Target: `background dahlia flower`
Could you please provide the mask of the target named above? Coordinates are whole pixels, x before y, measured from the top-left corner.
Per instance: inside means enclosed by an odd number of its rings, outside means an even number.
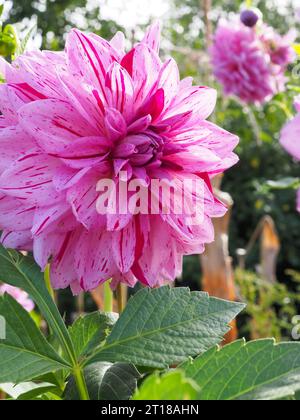
[[[295,102],[295,106],[298,113],[294,119],[287,123],[283,130],[282,130],[280,142],[287,152],[291,154],[296,160],[300,161],[300,97],[298,97]],[[297,199],[297,208],[300,213],[300,191],[299,189]]]
[[[264,25],[252,27],[248,27],[238,20],[234,20],[228,21],[222,20],[219,25],[215,33],[213,45],[211,49],[211,58],[215,76],[222,85],[226,95],[235,95],[244,102],[250,104],[260,104],[271,98],[276,94],[284,90],[286,81],[285,73],[289,64],[295,60],[295,54],[292,48],[292,44],[295,39],[295,35],[292,30],[287,36],[281,36],[275,32],[273,28]]]
[[[35,306],[32,300],[30,299],[28,294],[24,291],[18,288],[11,286],[7,284],[3,284],[1,285],[0,286],[0,296],[4,295],[6,293],[13,297],[27,312],[31,312],[33,311]]]
[[[119,33],[109,42],[93,34],[86,34],[74,29],[69,34],[64,52],[31,52],[20,57],[11,65],[1,62],[7,83],[0,85],[0,172],[0,226],[4,246],[33,252],[35,259],[43,270],[51,259],[51,281],[55,289],[71,286],[74,293],[91,290],[111,278],[113,287],[122,281],[132,287],[137,281],[152,287],[174,280],[181,272],[183,255],[202,253],[205,244],[213,241],[214,235],[211,218],[224,215],[226,208],[213,195],[210,178],[235,164],[238,158],[232,152],[238,141],[236,137],[206,121],[215,108],[216,92],[208,87],[193,86],[190,78],[180,81],[178,67],[172,58],[162,63],[159,56],[160,27],[155,23],[148,31],[143,40],[126,54],[124,34]],[[99,214],[95,205],[100,193],[96,191],[98,182],[105,178],[112,179],[118,189],[123,181],[124,171],[128,179],[140,179],[147,187],[152,179],[167,180],[200,179],[204,181],[204,221],[188,227],[186,214],[131,215],[131,213]]]

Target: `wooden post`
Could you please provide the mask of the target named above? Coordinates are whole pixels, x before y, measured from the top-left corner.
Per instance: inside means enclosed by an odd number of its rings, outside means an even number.
[[[201,7],[203,8],[204,16],[204,21],[206,29],[206,44],[207,48],[211,45],[212,41],[212,32],[213,34],[212,23],[210,17],[210,12],[212,8],[212,0],[200,0],[200,9]]]
[[[261,239],[261,274],[263,279],[271,283],[276,283],[277,279],[276,277],[277,261],[281,246],[279,237],[276,230],[275,224],[273,220],[270,216],[266,216],[263,220],[262,232]]]
[[[203,276],[202,279],[202,289],[212,296],[232,301],[237,299],[236,291],[234,281],[234,274],[232,264],[232,259],[229,253],[229,227],[231,216],[231,209],[233,205],[233,201],[230,195],[221,191],[220,188],[222,179],[222,175],[214,179],[214,185],[215,193],[219,199],[227,205],[229,209],[227,213],[224,217],[215,219],[213,221],[215,232],[215,241],[211,244],[207,244],[205,253],[200,258]],[[231,323],[232,329],[227,335],[225,339],[226,344],[238,339],[238,334],[236,322]]]
[[[104,307],[104,289],[103,285],[100,285],[94,290],[90,292],[93,299],[98,308],[98,309],[103,311]]]

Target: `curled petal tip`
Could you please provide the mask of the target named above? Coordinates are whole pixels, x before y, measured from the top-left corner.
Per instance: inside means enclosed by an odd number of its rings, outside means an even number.
[[[159,20],[157,20],[149,27],[144,38],[142,42],[146,44],[152,49],[158,53],[160,48],[161,28],[161,24]]]

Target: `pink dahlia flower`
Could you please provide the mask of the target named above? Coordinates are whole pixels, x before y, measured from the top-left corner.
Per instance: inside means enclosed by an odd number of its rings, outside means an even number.
[[[0,85],[0,155],[0,227],[4,246],[33,252],[35,259],[43,270],[51,260],[51,279],[54,289],[71,286],[74,293],[91,290],[112,277],[114,286],[120,281],[132,286],[138,281],[152,287],[174,279],[181,272],[183,255],[202,253],[205,244],[213,241],[214,235],[211,218],[223,215],[227,210],[213,195],[210,178],[235,164],[238,158],[232,152],[238,141],[236,137],[206,121],[215,108],[216,91],[205,87],[193,86],[190,78],[180,81],[178,67],[172,58],[162,62],[158,55],[160,31],[156,23],[149,30],[143,40],[126,54],[124,47],[124,36],[120,32],[109,42],[95,35],[73,30],[68,37],[65,51],[60,53],[38,52],[22,55],[11,65],[5,64],[6,84]],[[101,193],[97,191],[97,186],[102,179],[110,179],[119,191],[126,181],[139,179],[147,189],[152,179],[182,182],[183,179],[202,180],[204,184],[203,196],[204,208],[203,220],[191,226],[187,224],[187,214],[135,214],[119,210],[114,213],[100,214],[96,206]],[[185,194],[192,204],[193,192]]]
[[[261,104],[279,92],[284,91],[286,79],[285,72],[289,63],[293,62],[295,55],[291,46],[294,36],[292,33],[284,37],[279,36],[272,28],[265,25],[260,27],[250,28],[244,25],[239,21],[221,21],[215,34],[214,41],[211,51],[212,62],[215,76],[223,86],[225,94],[238,96],[243,102],[251,104],[254,103]]]
[[[300,161],[300,97],[296,99],[295,105],[298,115],[292,120],[288,123],[286,125],[282,131],[280,140],[282,145],[288,153],[290,153],[296,160]],[[297,197],[297,208],[300,213],[300,190]]]
[[[32,312],[35,306],[33,302],[29,297],[27,293],[20,289],[9,285],[7,284],[3,284],[1,285],[0,286],[0,296],[4,295],[6,293],[13,297],[27,312]]]

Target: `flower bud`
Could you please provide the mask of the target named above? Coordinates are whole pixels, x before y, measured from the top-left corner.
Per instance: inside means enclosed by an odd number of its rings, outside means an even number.
[[[241,20],[244,25],[251,28],[255,26],[257,23],[259,19],[259,16],[257,12],[252,9],[253,10],[247,9],[249,10],[244,10],[241,14]]]

